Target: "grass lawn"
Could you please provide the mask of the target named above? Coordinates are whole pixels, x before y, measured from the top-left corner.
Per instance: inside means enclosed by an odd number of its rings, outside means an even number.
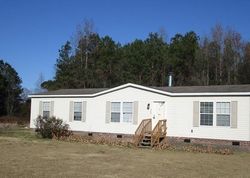
[[[154,178],[159,177],[250,177],[250,153],[237,152],[232,155],[223,155],[200,153],[193,153],[178,151],[164,151],[148,150],[129,148],[123,148],[112,146],[64,142],[38,139],[33,133],[25,129],[0,130],[0,177],[150,177]]]

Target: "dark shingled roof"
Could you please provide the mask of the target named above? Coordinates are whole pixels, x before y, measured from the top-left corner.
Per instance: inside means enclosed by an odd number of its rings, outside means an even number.
[[[226,85],[206,86],[196,86],[170,87],[148,87],[151,88],[156,89],[162,91],[164,91],[172,93],[218,93],[237,92],[250,92],[250,84],[246,84],[248,85]],[[93,94],[98,93],[102,91],[108,90],[110,88],[86,88],[84,89],[63,89],[41,93],[33,94],[34,95],[80,95]]]
[[[34,95],[80,95],[89,94],[93,94],[110,89],[108,88],[85,88],[83,89],[62,89],[51,91],[41,93],[33,94]]]
[[[178,87],[180,86],[174,87],[152,87],[152,88],[168,92],[175,93],[210,93],[210,92],[214,93],[218,93],[225,92],[225,93],[230,92],[250,92],[250,86],[249,84],[247,85],[222,85],[204,86],[188,86]]]

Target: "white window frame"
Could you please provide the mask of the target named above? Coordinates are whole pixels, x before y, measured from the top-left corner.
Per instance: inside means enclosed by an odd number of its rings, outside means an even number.
[[[129,101],[112,101],[111,104],[111,110],[110,108],[111,118],[112,116],[112,103],[120,103],[120,112],[119,110],[120,116],[120,121],[118,122],[112,122],[112,118],[111,121],[111,123],[121,123],[132,124],[133,122],[133,113],[134,115],[133,110],[133,102]],[[123,109],[124,102],[125,103],[130,103],[132,104],[131,113],[132,117],[131,115],[131,121],[129,122],[124,121],[124,113],[129,113],[128,112],[124,112]]]
[[[133,102],[122,102],[122,122],[125,123],[132,123],[133,121]],[[132,112],[124,111],[124,103],[130,103],[131,105],[131,111]],[[126,121],[124,121],[124,114],[131,114],[131,116],[130,120]]]
[[[214,121],[215,123],[214,111],[215,107],[214,109],[215,105],[213,101],[200,101],[199,104],[199,125],[203,127],[212,127],[215,125]],[[213,109],[213,112],[211,113],[201,113],[201,103],[212,103],[213,104],[213,108],[212,106]],[[212,125],[202,125],[201,122],[201,114],[207,114],[212,115]]]
[[[51,102],[49,101],[43,101],[42,104],[42,116],[45,117],[44,112],[48,112],[48,117],[50,117],[51,113]],[[45,110],[45,106],[43,105],[48,104],[48,110]]]
[[[122,111],[121,113],[122,109],[121,110],[122,106],[122,102],[118,102],[114,101],[115,102],[111,102],[111,107],[110,111],[111,113],[111,117],[110,122],[113,123],[120,123],[121,121],[121,117]],[[119,122],[112,121],[112,113],[119,113],[120,118],[119,116]],[[114,104],[115,103],[119,103],[120,106],[119,111],[113,111],[112,108],[112,104]]]
[[[216,111],[215,109],[216,119],[216,126],[219,127],[231,127],[231,102],[227,101],[217,101],[216,104],[216,109],[215,107]],[[218,113],[217,111],[217,107],[218,103],[229,103],[229,113]],[[217,120],[218,119],[217,116],[219,115],[228,115],[229,117],[229,125],[224,126],[222,125],[218,125]]]
[[[231,100],[225,99],[221,99],[223,100],[205,100],[199,101],[199,126],[202,127],[218,127],[227,128],[231,128],[231,115],[232,114],[231,111]],[[230,107],[229,105],[229,114],[226,115],[230,115],[229,118],[230,116],[230,126],[217,126],[217,103],[229,103]],[[200,103],[203,102],[212,102],[213,104],[213,125],[201,125],[200,120],[201,122],[201,105]]]
[[[82,111],[83,112],[82,106],[83,108],[83,103],[79,101],[75,101],[74,103],[73,101],[73,121],[77,121],[75,122],[80,121],[82,120],[82,113],[83,115]],[[75,104],[81,104],[81,108],[80,112],[79,111],[75,111]],[[80,113],[80,120],[76,119],[78,120],[75,120],[75,113],[76,113]]]

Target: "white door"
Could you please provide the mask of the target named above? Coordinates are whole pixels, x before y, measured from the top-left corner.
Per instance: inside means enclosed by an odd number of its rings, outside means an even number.
[[[155,101],[153,102],[152,111],[152,128],[153,130],[156,124],[157,124],[159,120],[165,119],[165,102],[163,101]]]

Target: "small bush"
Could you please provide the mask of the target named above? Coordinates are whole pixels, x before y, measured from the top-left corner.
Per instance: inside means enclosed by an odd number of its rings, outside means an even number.
[[[64,123],[63,122],[62,120],[58,118],[52,117],[47,118],[47,117],[38,116],[35,123],[36,129],[35,131],[44,138],[48,138],[51,139],[54,137],[58,138],[63,137],[67,137],[71,135],[72,135],[72,133],[69,129],[69,125]]]

